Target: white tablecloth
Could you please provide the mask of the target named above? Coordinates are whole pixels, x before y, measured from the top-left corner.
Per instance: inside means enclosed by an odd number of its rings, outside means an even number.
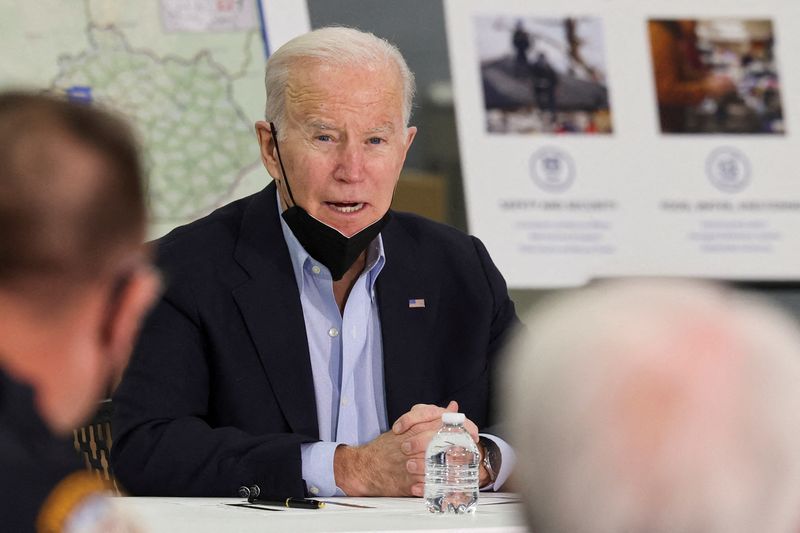
[[[426,510],[422,498],[320,498],[328,503],[324,508],[316,510],[287,509],[274,511],[231,506],[226,504],[243,503],[242,499],[226,498],[175,498],[123,497],[115,500],[119,507],[141,526],[143,533],[212,533],[276,532],[285,531],[295,533],[309,532],[382,531],[498,531],[518,533],[526,532],[517,497],[510,493],[490,493],[481,495],[476,513],[472,515],[432,515]],[[336,505],[331,502],[360,504],[371,508],[356,508]]]

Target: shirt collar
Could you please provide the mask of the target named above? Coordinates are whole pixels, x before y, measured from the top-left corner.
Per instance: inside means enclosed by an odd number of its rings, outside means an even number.
[[[299,242],[283,218],[279,216],[282,232],[289,251],[295,278],[301,294],[304,288],[304,271],[310,271],[314,266],[318,266],[330,281],[331,277],[329,270],[323,265],[312,258]],[[381,233],[367,246],[367,258],[365,271],[362,275],[366,274],[367,288],[372,299],[374,285],[386,262],[386,258]],[[279,195],[276,191],[276,197],[278,213],[282,213]]]

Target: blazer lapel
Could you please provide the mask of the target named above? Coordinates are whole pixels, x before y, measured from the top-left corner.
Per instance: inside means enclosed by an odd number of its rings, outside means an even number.
[[[390,426],[398,417],[406,412],[416,403],[432,402],[436,400],[429,371],[432,363],[428,356],[429,341],[435,333],[435,326],[439,310],[439,287],[437,281],[426,276],[425,268],[415,263],[418,245],[405,230],[397,219],[392,219],[382,233],[386,256],[386,264],[376,283],[382,331],[384,377],[388,422]]]
[[[265,372],[292,432],[319,437],[314,387],[303,314],[298,290],[288,251],[281,229],[277,211],[275,185],[271,183],[255,198],[245,212],[235,252],[235,259],[250,274],[250,279],[233,290],[233,296],[241,312],[261,360]]]

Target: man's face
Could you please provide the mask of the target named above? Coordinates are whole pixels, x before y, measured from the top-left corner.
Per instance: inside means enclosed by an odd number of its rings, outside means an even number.
[[[400,76],[394,66],[373,71],[359,67],[332,67],[309,61],[298,64],[290,74],[286,90],[286,119],[279,136],[279,147],[295,202],[311,215],[347,236],[351,236],[381,218],[390,207],[394,189],[407,152],[417,128],[405,128],[402,113],[402,93]],[[257,126],[263,161],[270,174],[279,181],[283,179],[267,124],[260,121]]]
[[[67,431],[85,422],[86,418],[96,410],[98,402],[117,386],[126,367],[141,324],[160,293],[161,289],[160,274],[151,266],[149,252],[144,254],[136,248],[114,274],[101,277],[85,288],[81,307],[76,306],[74,313],[78,316],[89,315],[94,311],[94,321],[83,320],[87,330],[79,330],[75,335],[81,339],[80,349],[73,352],[64,371],[59,377],[61,393],[65,395],[58,403],[62,408],[55,424],[62,424],[61,429]]]

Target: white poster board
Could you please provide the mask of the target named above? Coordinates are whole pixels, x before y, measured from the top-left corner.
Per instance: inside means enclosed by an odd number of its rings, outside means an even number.
[[[445,0],[447,26],[469,230],[483,240],[511,288],[573,286],[595,277],[630,275],[669,275],[758,280],[800,279],[800,142],[800,62],[800,4],[791,0],[729,1],[717,3],[680,0],[566,0],[556,3],[538,3],[522,0]]]

